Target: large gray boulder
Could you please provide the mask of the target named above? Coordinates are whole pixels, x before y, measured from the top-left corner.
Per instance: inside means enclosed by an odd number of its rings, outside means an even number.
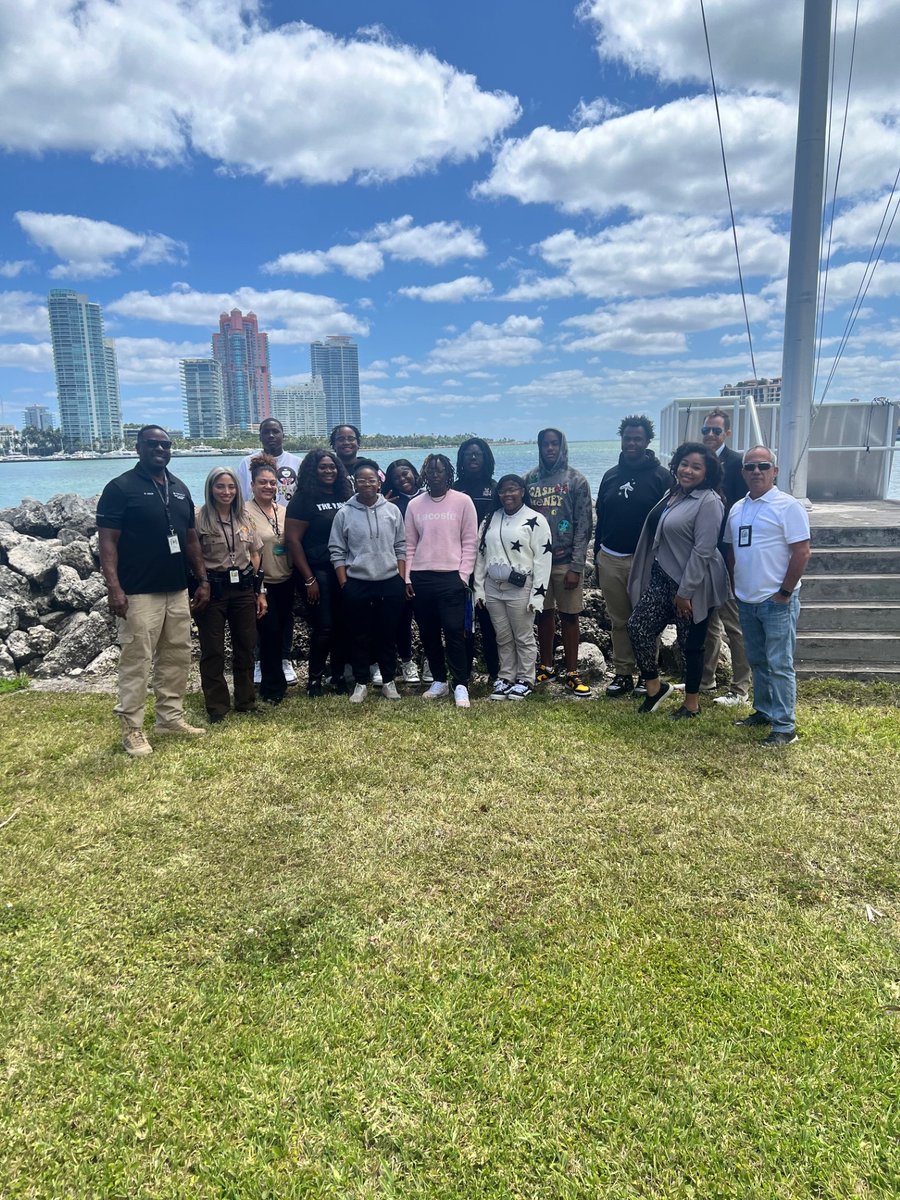
[[[31,593],[28,581],[21,575],[5,566],[0,565],[0,596],[10,600],[17,599],[26,600],[30,597]]]
[[[60,542],[59,553],[59,564],[74,568],[82,579],[86,579],[96,572],[96,565],[86,538],[65,542]]]
[[[18,673],[13,659],[4,645],[0,642],[0,678],[6,679],[15,678]]]
[[[58,564],[60,547],[56,540],[44,541],[29,536],[24,538],[7,552],[7,559],[10,567],[34,585],[41,586],[48,582],[55,572]]]
[[[93,612],[88,614],[77,613],[67,627],[59,643],[45,658],[34,674],[39,678],[49,678],[61,675],[76,669],[83,669],[113,642],[113,635],[110,623],[99,614]]]
[[[579,669],[589,677],[602,677],[606,672],[606,661],[599,647],[589,642],[581,642],[578,647],[578,656],[577,660]]]
[[[72,609],[88,611],[94,606],[99,598],[107,596],[104,581],[97,573],[92,573],[87,579],[82,579],[73,567],[62,564],[58,568],[58,580],[49,598],[54,609]]]
[[[17,532],[44,538],[54,537],[58,528],[51,519],[44,504],[32,498],[24,498],[20,504],[10,509],[0,511],[0,520],[9,523]]]
[[[13,598],[0,596],[0,638],[6,638],[9,634],[18,629],[19,623],[18,608]]]
[[[55,635],[48,629],[39,625],[25,631],[20,630],[13,633],[7,638],[6,646],[18,669],[22,669],[26,664],[37,658],[42,658],[52,650],[56,640]]]
[[[54,535],[64,527],[70,530],[76,530],[89,537],[96,529],[96,517],[97,497],[87,498],[69,493],[52,496],[45,506],[46,519],[53,528]]]
[[[5,524],[0,529],[0,549],[6,551],[19,544],[23,536],[9,526]]]

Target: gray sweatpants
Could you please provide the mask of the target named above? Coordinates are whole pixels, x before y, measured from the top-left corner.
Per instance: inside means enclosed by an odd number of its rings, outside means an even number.
[[[534,625],[534,613],[528,610],[532,582],[530,574],[528,582],[521,588],[486,577],[485,582],[485,602],[496,634],[499,659],[499,678],[512,682],[522,681],[534,685],[535,679],[537,649]]]

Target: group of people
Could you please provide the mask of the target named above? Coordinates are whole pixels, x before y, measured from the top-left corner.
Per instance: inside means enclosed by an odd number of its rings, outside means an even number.
[[[494,477],[495,459],[487,442],[471,437],[459,447],[455,464],[444,454],[430,454],[420,469],[400,458],[385,468],[360,455],[360,430],[345,424],[332,430],[329,448],[312,449],[302,460],[284,449],[281,423],[271,417],[260,425],[261,453],[248,455],[237,468],[213,467],[196,511],[186,485],[168,471],[172,442],[162,427],[146,426],[137,434],[138,465],[106,485],[97,509],[101,564],[121,644],[118,705],[125,751],[136,758],[153,752],[144,730],[145,702],[152,669],[157,733],[203,734],[184,718],[192,617],[199,633],[201,683],[209,723],[282,701],[296,675],[291,658],[296,607],[311,627],[307,695],[313,700],[329,689],[362,704],[373,686],[388,700],[400,700],[396,682],[427,684],[424,701],[452,695],[456,707],[467,708],[477,629],[494,700],[519,701],[555,677],[575,699],[593,694],[578,672],[579,619],[592,528],[597,573],[612,627],[614,676],[605,693],[611,699],[640,696],[639,713],[655,713],[678,685],[660,680],[657,653],[661,630],[674,623],[686,665],[676,720],[698,718],[700,692],[712,690],[723,636],[730,644],[734,678],[718,704],[747,703],[752,671],[756,709],[737,724],[770,727],[765,743],[779,746],[795,740],[793,665],[800,578],[809,556],[809,527],[804,507],[776,488],[776,456],[765,447],[751,447],[742,457],[728,448],[729,416],[716,409],[704,419],[701,442],[685,442],[665,469],[649,448],[655,429],[646,416],[627,417],[620,425],[621,455],[602,479],[594,507],[586,477],[569,465],[565,434],[551,427],[538,433],[538,465],[526,474]],[[424,654],[421,677],[413,657],[412,622],[416,621]],[[231,641],[232,687],[226,679],[225,629]],[[557,612],[563,663],[554,667]]]

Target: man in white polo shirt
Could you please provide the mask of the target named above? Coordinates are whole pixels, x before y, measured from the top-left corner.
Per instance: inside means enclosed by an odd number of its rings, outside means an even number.
[[[742,469],[749,493],[730,510],[725,535],[727,561],[737,599],[746,652],[753,674],[755,712],[735,724],[739,726],[771,726],[771,731],[761,744],[770,747],[785,746],[797,740],[795,725],[796,683],[793,661],[800,604],[799,597],[800,579],[810,558],[810,528],[806,511],[802,503],[775,487],[778,471],[775,453],[763,446],[755,446],[744,452]]]

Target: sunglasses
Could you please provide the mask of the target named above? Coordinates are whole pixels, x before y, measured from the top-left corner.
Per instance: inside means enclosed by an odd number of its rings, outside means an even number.
[[[705,436],[712,434],[718,436],[725,432],[724,428],[720,426],[703,426],[701,429],[701,434]]]
[[[752,472],[760,471],[762,472],[766,472],[772,469],[774,465],[772,462],[760,462],[758,463],[751,463],[743,464],[742,470]]]
[[[150,449],[154,449],[171,450],[172,446],[172,441],[165,439],[144,438],[143,441],[143,445]]]

